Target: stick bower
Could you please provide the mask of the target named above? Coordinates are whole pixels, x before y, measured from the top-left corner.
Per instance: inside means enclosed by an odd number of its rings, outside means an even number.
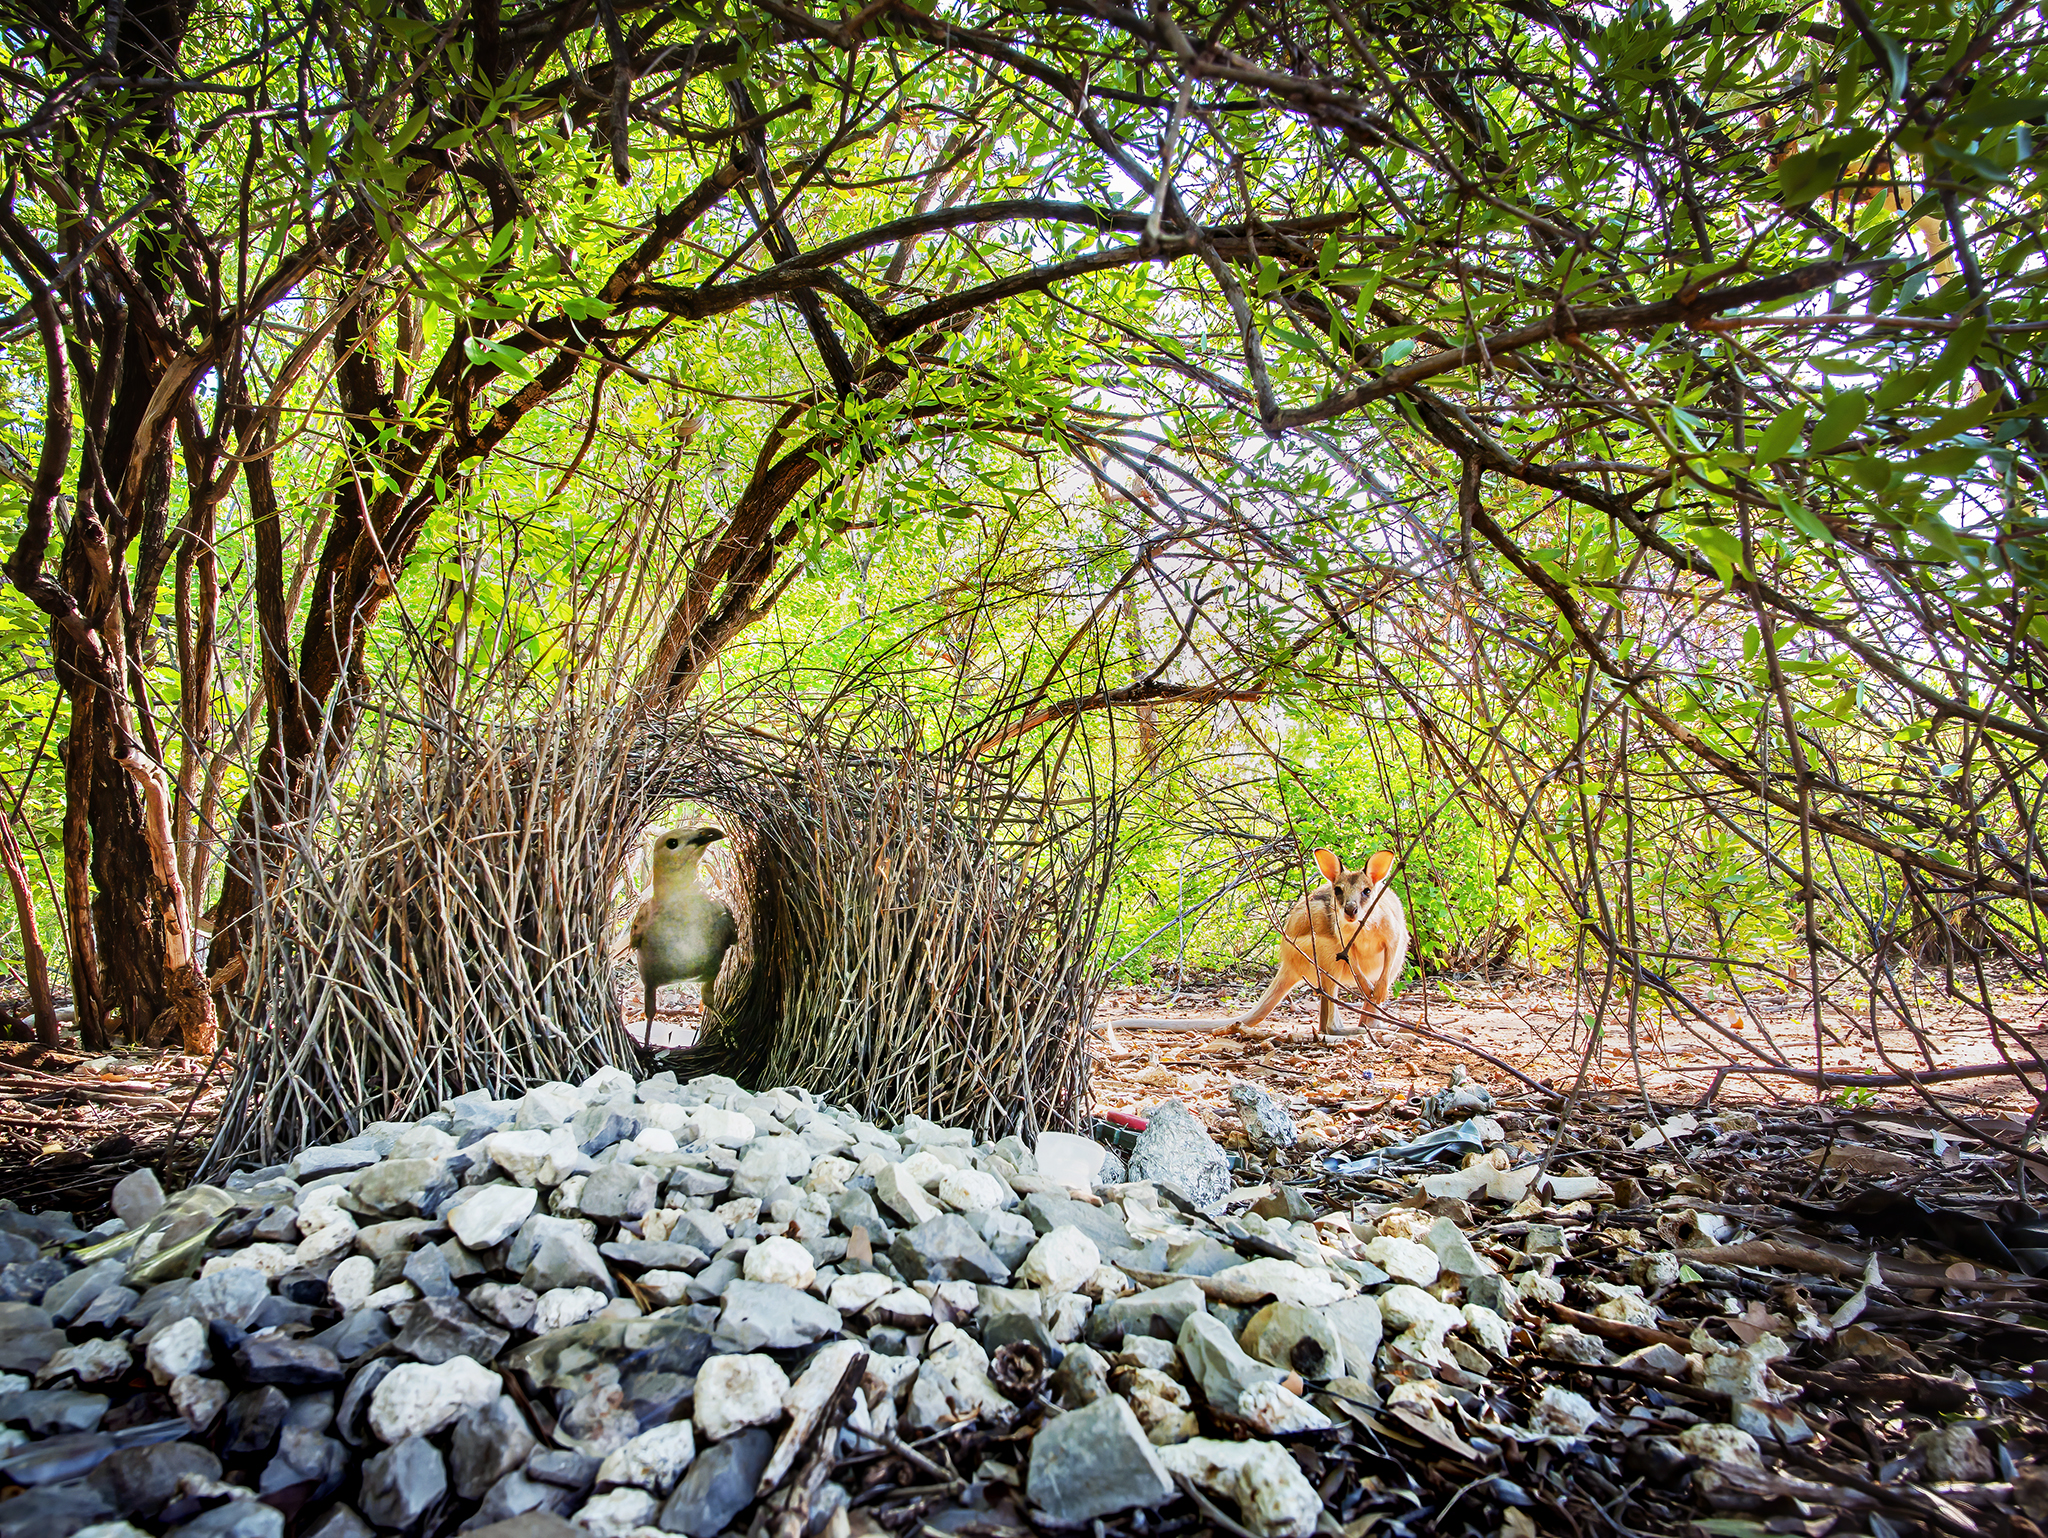
[[[1075,1126],[1086,1104],[1085,1028],[1097,985],[1090,962],[1109,875],[1117,803],[1061,804],[973,760],[870,752],[808,736],[779,740],[699,729],[644,740],[650,783],[713,808],[731,843],[739,939],[714,992],[703,1041],[683,1059],[686,1072],[721,1071],[747,1084],[791,1084],[888,1121],[914,1114],[993,1136]]]

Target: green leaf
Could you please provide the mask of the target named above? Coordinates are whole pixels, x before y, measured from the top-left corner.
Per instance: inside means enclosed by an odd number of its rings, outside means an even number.
[[[1930,384],[1944,384],[1957,378],[1974,359],[1988,334],[1988,317],[1981,312],[1965,319],[1942,349],[1930,371]]]
[[[1866,416],[1869,408],[1867,396],[1861,391],[1848,391],[1836,396],[1827,403],[1809,441],[1809,452],[1816,455],[1825,453],[1847,441]]]
[[[1921,454],[1908,461],[1905,467],[1910,473],[1943,478],[1954,478],[1974,468],[1988,446],[1980,444],[1961,444]]]
[[[1789,208],[1806,203],[1837,186],[1847,166],[1882,137],[1876,129],[1862,128],[1832,138],[1789,156],[1778,168],[1780,202]]]
[[[1693,527],[1690,531],[1692,542],[1706,556],[1724,585],[1733,586],[1738,571],[1746,575],[1741,542],[1732,532],[1707,525]]]
[[[2040,123],[2048,120],[2048,97],[2003,98],[1979,95],[1983,88],[1980,84],[1977,92],[1972,92],[1967,109],[1948,120],[1951,125],[1979,130],[1987,130],[2011,126],[2024,122]]]
[[[1780,412],[1770,423],[1757,440],[1755,452],[1757,465],[1769,464],[1783,457],[1799,440],[1807,415],[1807,407],[1802,403],[1797,403]]]
[[[1996,403],[1990,397],[1979,397],[1976,401],[1945,414],[1934,422],[1930,427],[1908,439],[1902,447],[1910,450],[1917,450],[1970,431],[1986,421],[1996,410]]]
[[[1836,542],[1834,534],[1818,516],[1802,502],[1796,502],[1780,493],[1779,502],[1782,510],[1797,529],[1808,538],[1819,544],[1831,545]]]
[[[1910,63],[1904,49],[1897,40],[1886,34],[1872,31],[1881,55],[1880,63],[1886,68],[1889,100],[1896,103],[1905,95],[1909,79]]]

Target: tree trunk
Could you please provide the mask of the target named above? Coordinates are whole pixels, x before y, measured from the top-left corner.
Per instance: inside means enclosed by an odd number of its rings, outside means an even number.
[[[0,866],[4,868],[16,909],[24,959],[24,965],[38,1042],[46,1046],[58,1045],[59,1027],[49,981],[46,957],[38,931],[33,896],[9,816],[0,812]]]

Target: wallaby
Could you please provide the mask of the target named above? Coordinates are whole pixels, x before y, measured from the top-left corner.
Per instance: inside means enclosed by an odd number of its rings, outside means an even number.
[[[1259,1023],[1298,985],[1308,981],[1320,992],[1319,1032],[1331,1035],[1335,1025],[1335,989],[1348,981],[1364,996],[1358,1024],[1361,1031],[1387,1000],[1404,967],[1410,936],[1400,900],[1386,884],[1396,859],[1388,850],[1374,854],[1362,870],[1346,870],[1333,850],[1317,848],[1313,857],[1326,882],[1295,903],[1284,923],[1275,977],[1248,1012],[1229,1023],[1220,1034],[1231,1034]]]
[[[646,1042],[650,1042],[658,989],[667,983],[695,979],[708,1009],[711,989],[725,955],[735,940],[735,924],[730,908],[700,885],[699,864],[705,848],[726,836],[716,827],[670,829],[657,837],[652,858],[652,893],[637,909],[630,930],[630,946],[637,951],[644,992]]]

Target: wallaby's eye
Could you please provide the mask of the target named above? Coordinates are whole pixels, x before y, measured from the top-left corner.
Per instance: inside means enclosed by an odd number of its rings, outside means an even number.
[[[671,838],[666,841],[666,847],[672,850],[679,847],[680,841],[675,838]]]

